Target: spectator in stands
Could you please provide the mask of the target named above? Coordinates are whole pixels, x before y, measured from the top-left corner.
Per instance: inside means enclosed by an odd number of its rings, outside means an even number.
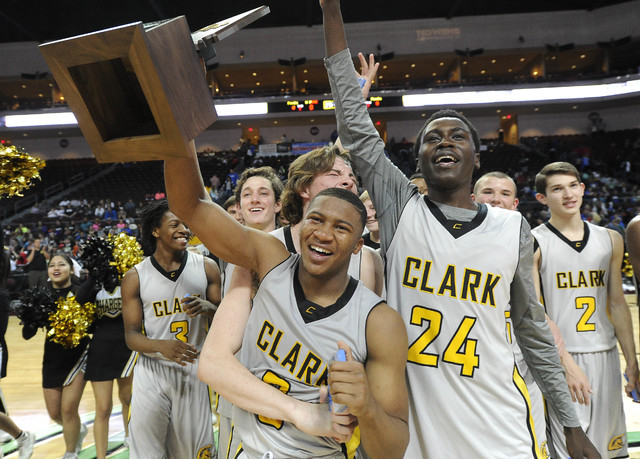
[[[210,179],[211,188],[216,191],[217,191],[220,186],[220,178],[216,175],[218,174],[213,174],[211,178]]]
[[[97,219],[102,219],[105,213],[105,208],[103,207],[102,203],[103,202],[99,203],[94,212],[95,217],[99,218]]]
[[[135,215],[136,206],[132,198],[129,198],[127,202],[124,205],[124,209],[126,213],[127,217],[133,218]]]
[[[109,207],[104,213],[103,219],[106,220],[110,221],[118,219],[117,218],[117,214],[116,210],[112,207]]]
[[[47,270],[47,263],[50,258],[50,254],[46,247],[42,247],[42,239],[35,239],[30,245],[29,253],[27,257],[27,261],[29,265],[29,286],[34,287],[39,286],[44,288],[47,284],[48,275]]]

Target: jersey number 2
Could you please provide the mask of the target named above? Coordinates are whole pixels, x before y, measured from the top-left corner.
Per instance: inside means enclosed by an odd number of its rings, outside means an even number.
[[[595,331],[596,327],[595,323],[588,322],[594,313],[596,309],[596,301],[594,297],[577,297],[575,301],[575,305],[576,309],[585,309],[584,313],[576,325],[576,329],[578,332]]]
[[[440,335],[442,321],[442,312],[422,306],[413,306],[410,321],[411,325],[422,327],[425,322],[430,322],[425,330],[409,347],[408,354],[408,362],[424,366],[438,367],[439,354],[426,352],[426,348]],[[469,338],[469,334],[478,318],[466,316],[462,320],[449,342],[442,356],[444,362],[461,366],[460,375],[473,378],[475,369],[479,367],[479,357],[476,353],[477,340]]]

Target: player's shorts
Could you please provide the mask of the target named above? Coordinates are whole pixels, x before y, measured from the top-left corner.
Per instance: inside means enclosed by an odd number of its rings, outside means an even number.
[[[129,426],[130,438],[130,458],[152,458],[209,459],[213,453],[213,433],[211,403],[208,386],[197,378],[197,362],[183,367],[164,362],[143,355],[139,357],[133,379]]]
[[[88,352],[88,356],[84,379],[88,381],[107,381],[130,376],[132,373],[137,354],[129,349],[124,340],[106,340],[93,338],[91,341]]]
[[[78,346],[68,349],[47,339],[45,341],[45,348],[43,360],[43,388],[57,388],[69,385],[80,372],[84,371],[86,363],[89,339],[87,338],[82,340]]]
[[[614,348],[608,351],[592,353],[572,353],[571,355],[576,363],[586,374],[594,392],[591,397],[590,405],[585,405],[574,402],[574,406],[582,427],[603,458],[617,458],[628,457],[627,449],[628,445],[624,411],[622,401],[622,380],[618,350]],[[566,443],[562,427],[550,404],[547,405],[550,421],[550,434],[552,446],[555,451],[554,457],[563,458],[569,457],[566,447]]]
[[[517,361],[518,369],[526,384],[529,395],[531,414],[534,424],[535,438],[543,459],[547,459],[550,455],[549,448],[547,444],[546,423],[546,415],[543,395],[535,381],[531,372],[524,361]]]

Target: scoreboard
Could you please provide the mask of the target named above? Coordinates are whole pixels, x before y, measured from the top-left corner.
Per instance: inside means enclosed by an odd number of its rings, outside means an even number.
[[[303,112],[326,111],[335,109],[335,102],[331,99],[300,99],[296,100],[289,100],[281,102],[268,102],[268,113],[299,112]],[[402,107],[402,100],[401,96],[382,97],[383,96],[373,96],[366,99],[367,108],[374,109],[384,107]]]

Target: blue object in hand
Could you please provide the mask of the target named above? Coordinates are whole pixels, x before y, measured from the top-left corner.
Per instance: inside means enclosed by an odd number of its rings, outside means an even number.
[[[331,412],[336,413],[341,413],[347,410],[347,406],[342,404],[334,403],[333,404],[331,394],[329,391],[329,408]],[[334,361],[346,361],[346,352],[342,349],[338,349],[335,354]],[[330,386],[327,388],[330,389]]]

